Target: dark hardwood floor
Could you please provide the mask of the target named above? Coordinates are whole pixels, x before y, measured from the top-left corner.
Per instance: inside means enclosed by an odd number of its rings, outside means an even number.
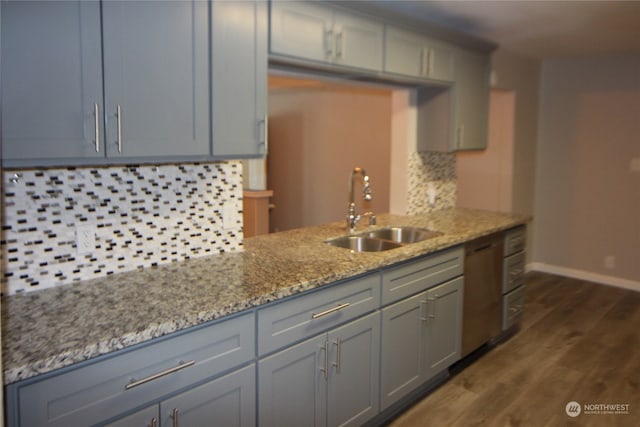
[[[524,318],[520,331],[508,340],[490,350],[389,424],[393,427],[424,426],[630,426],[640,426],[640,292],[636,292],[542,273],[533,272],[527,275],[526,305]],[[583,412],[575,417],[569,417],[565,410],[567,404],[573,401],[583,404],[613,404],[628,405],[628,414],[587,414]],[[605,408],[590,407],[595,411]]]

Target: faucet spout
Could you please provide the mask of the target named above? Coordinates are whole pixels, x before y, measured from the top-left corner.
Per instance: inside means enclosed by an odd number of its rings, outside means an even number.
[[[350,232],[354,232],[358,221],[360,220],[362,216],[356,213],[355,205],[354,186],[355,179],[358,175],[362,177],[363,185],[363,198],[366,202],[372,200],[372,193],[370,185],[370,178],[363,169],[359,167],[355,167],[351,173],[349,181],[349,204],[347,216],[347,227]],[[375,224],[375,217],[372,213],[368,213],[371,224]]]

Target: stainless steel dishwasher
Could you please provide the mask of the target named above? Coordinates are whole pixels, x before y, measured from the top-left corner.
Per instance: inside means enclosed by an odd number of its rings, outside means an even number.
[[[498,337],[501,332],[501,309],[502,297],[501,293],[502,281],[502,259],[504,239],[503,233],[496,233],[489,236],[482,237],[467,243],[465,247],[464,282],[463,324],[461,356],[464,357],[492,339]]]

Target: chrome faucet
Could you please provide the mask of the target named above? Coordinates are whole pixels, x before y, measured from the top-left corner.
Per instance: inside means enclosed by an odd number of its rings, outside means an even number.
[[[358,221],[364,216],[368,216],[370,225],[376,225],[376,216],[371,212],[367,212],[361,215],[356,214],[354,196],[354,180],[357,175],[361,175],[363,182],[363,197],[366,202],[372,200],[372,194],[370,186],[370,181],[369,177],[363,169],[359,167],[355,167],[351,173],[349,181],[349,204],[347,218],[347,227],[350,233],[354,232]]]

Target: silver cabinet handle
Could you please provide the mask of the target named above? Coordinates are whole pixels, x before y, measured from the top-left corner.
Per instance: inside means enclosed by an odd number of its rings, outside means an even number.
[[[128,390],[141,385],[173,373],[191,366],[195,364],[195,360],[187,362],[182,362],[177,366],[173,367],[139,380],[133,380],[125,386],[125,389]]]
[[[328,360],[328,341],[325,341],[322,350],[323,348],[324,354],[324,358],[323,367],[320,368],[321,372],[323,372],[325,380],[328,380],[328,373],[329,369]]]
[[[178,416],[179,418],[179,413],[177,408],[174,408],[171,415],[172,421],[172,427],[179,427],[179,423]]]
[[[429,48],[428,50],[427,48],[427,75],[430,76],[433,74],[434,68],[434,64],[433,49]]]
[[[264,146],[264,152],[265,156],[268,155],[269,150],[268,131],[268,116],[265,114],[264,118],[258,121],[258,129],[259,145]]]
[[[95,145],[95,151],[99,153],[100,152],[100,148],[99,127],[99,107],[98,103],[94,103],[94,115]]]
[[[464,140],[464,125],[460,125],[457,130],[457,147],[459,148],[463,146]]]
[[[326,42],[325,40],[326,46],[326,53],[329,58],[333,57],[334,39],[334,34],[333,30],[329,30],[327,31],[326,32]]]
[[[430,319],[435,319],[435,303],[437,301],[438,297],[438,295],[435,295],[435,297],[427,297],[427,307],[429,307],[429,302],[433,302],[433,309],[430,311],[434,314],[428,313],[427,317]]]
[[[331,308],[319,313],[312,313],[312,319],[316,319],[330,314],[343,309],[351,305],[349,304],[351,303],[344,303],[337,306]]]
[[[427,311],[428,307],[428,303],[427,300],[422,300],[419,302],[420,308],[420,320],[425,322],[429,319],[426,316]],[[422,307],[424,304],[424,310]]]
[[[117,141],[118,153],[122,153],[122,115],[121,108],[120,104],[118,104],[116,113],[117,119]]]
[[[150,427],[157,427],[158,423],[157,425],[157,418],[155,417],[154,416],[151,420]]]
[[[341,340],[342,339],[338,338],[333,343],[336,347],[336,360],[333,364],[336,370],[336,374],[340,374],[341,364]]]
[[[428,48],[422,48],[421,55],[420,75],[425,77],[428,76],[428,63],[427,65],[428,59]]]
[[[342,31],[338,33],[337,32],[335,39],[335,56],[336,58],[340,58],[342,57],[343,49],[343,33]]]

